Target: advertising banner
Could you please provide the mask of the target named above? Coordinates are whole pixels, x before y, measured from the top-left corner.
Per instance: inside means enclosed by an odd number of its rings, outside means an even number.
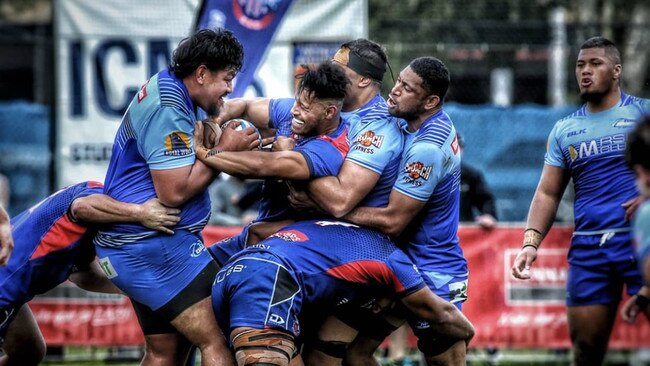
[[[463,311],[476,327],[476,334],[469,347],[532,348],[570,348],[564,302],[567,268],[566,255],[572,229],[558,227],[551,230],[545,240],[533,267],[531,280],[523,281],[512,278],[510,270],[513,261],[520,248],[523,232],[523,227],[503,227],[489,231],[474,227],[462,227],[458,233],[470,268],[468,301],[463,305]],[[143,338],[129,302],[120,296],[90,294],[69,285],[59,287],[47,295],[39,297],[30,303],[48,344],[111,345],[142,344]],[[640,315],[635,324],[628,324],[617,318],[609,347],[620,349],[636,349],[650,346],[650,326],[646,318]],[[204,231],[205,242],[208,246],[224,238],[238,234],[242,228],[232,227],[207,227]]]

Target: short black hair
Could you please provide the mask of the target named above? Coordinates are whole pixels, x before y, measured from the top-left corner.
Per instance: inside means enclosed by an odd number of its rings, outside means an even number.
[[[604,37],[600,36],[596,36],[588,39],[581,45],[580,49],[601,48],[605,49],[605,54],[616,64],[620,64],[621,62],[620,52],[614,43],[608,39]]]
[[[638,123],[628,136],[625,152],[625,162],[631,167],[639,165],[646,169],[650,170],[650,115],[645,115]]]
[[[332,99],[342,101],[347,94],[347,89],[349,81],[343,68],[330,61],[326,61],[315,67],[310,67],[307,65],[301,65],[306,71],[297,76],[299,83],[297,91],[299,95],[302,91],[308,92],[312,97],[320,99]]]
[[[416,58],[410,62],[409,66],[423,81],[423,87],[428,95],[437,95],[442,102],[448,90],[450,83],[450,76],[447,68],[442,61],[434,57],[427,56]]]
[[[191,36],[182,40],[174,51],[169,68],[177,78],[181,79],[189,75],[201,65],[205,65],[210,71],[227,70],[233,70],[237,72],[242,68],[244,54],[243,47],[239,41],[232,32],[221,28],[215,29],[204,29],[200,30]]]

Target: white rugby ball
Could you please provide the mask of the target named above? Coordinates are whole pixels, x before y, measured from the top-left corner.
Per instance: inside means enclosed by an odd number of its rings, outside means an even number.
[[[258,136],[259,142],[258,149],[262,149],[262,139],[261,135],[259,131],[254,125],[254,124],[246,120],[237,118],[238,119],[232,119],[222,124],[221,127],[222,130],[226,128],[229,124],[239,122],[239,125],[234,128],[236,131],[240,131],[245,129],[249,127],[251,127],[255,128],[255,130]]]

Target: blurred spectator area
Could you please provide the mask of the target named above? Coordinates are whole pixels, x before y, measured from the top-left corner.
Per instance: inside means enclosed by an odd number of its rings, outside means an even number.
[[[472,106],[450,103],[445,106],[458,131],[467,142],[463,157],[466,162],[482,171],[488,185],[495,195],[497,214],[501,222],[525,221],[527,213],[543,167],[547,137],[556,121],[574,112],[578,108],[574,106],[555,108],[536,105],[521,105],[505,108],[490,106]]]
[[[9,213],[13,216],[29,207],[47,196],[50,192],[51,153],[50,144],[50,122],[49,111],[46,106],[20,100],[16,101],[0,102],[0,172],[8,178],[10,187]]]

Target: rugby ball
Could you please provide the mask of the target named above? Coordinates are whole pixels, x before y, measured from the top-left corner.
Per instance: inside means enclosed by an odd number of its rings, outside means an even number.
[[[237,118],[238,119],[232,119],[222,124],[221,127],[222,130],[228,128],[228,125],[239,122],[239,126],[238,124],[233,130],[240,131],[250,127],[254,127],[257,134],[259,140],[258,149],[262,149],[262,138],[260,132],[254,125],[254,124],[246,120]]]

